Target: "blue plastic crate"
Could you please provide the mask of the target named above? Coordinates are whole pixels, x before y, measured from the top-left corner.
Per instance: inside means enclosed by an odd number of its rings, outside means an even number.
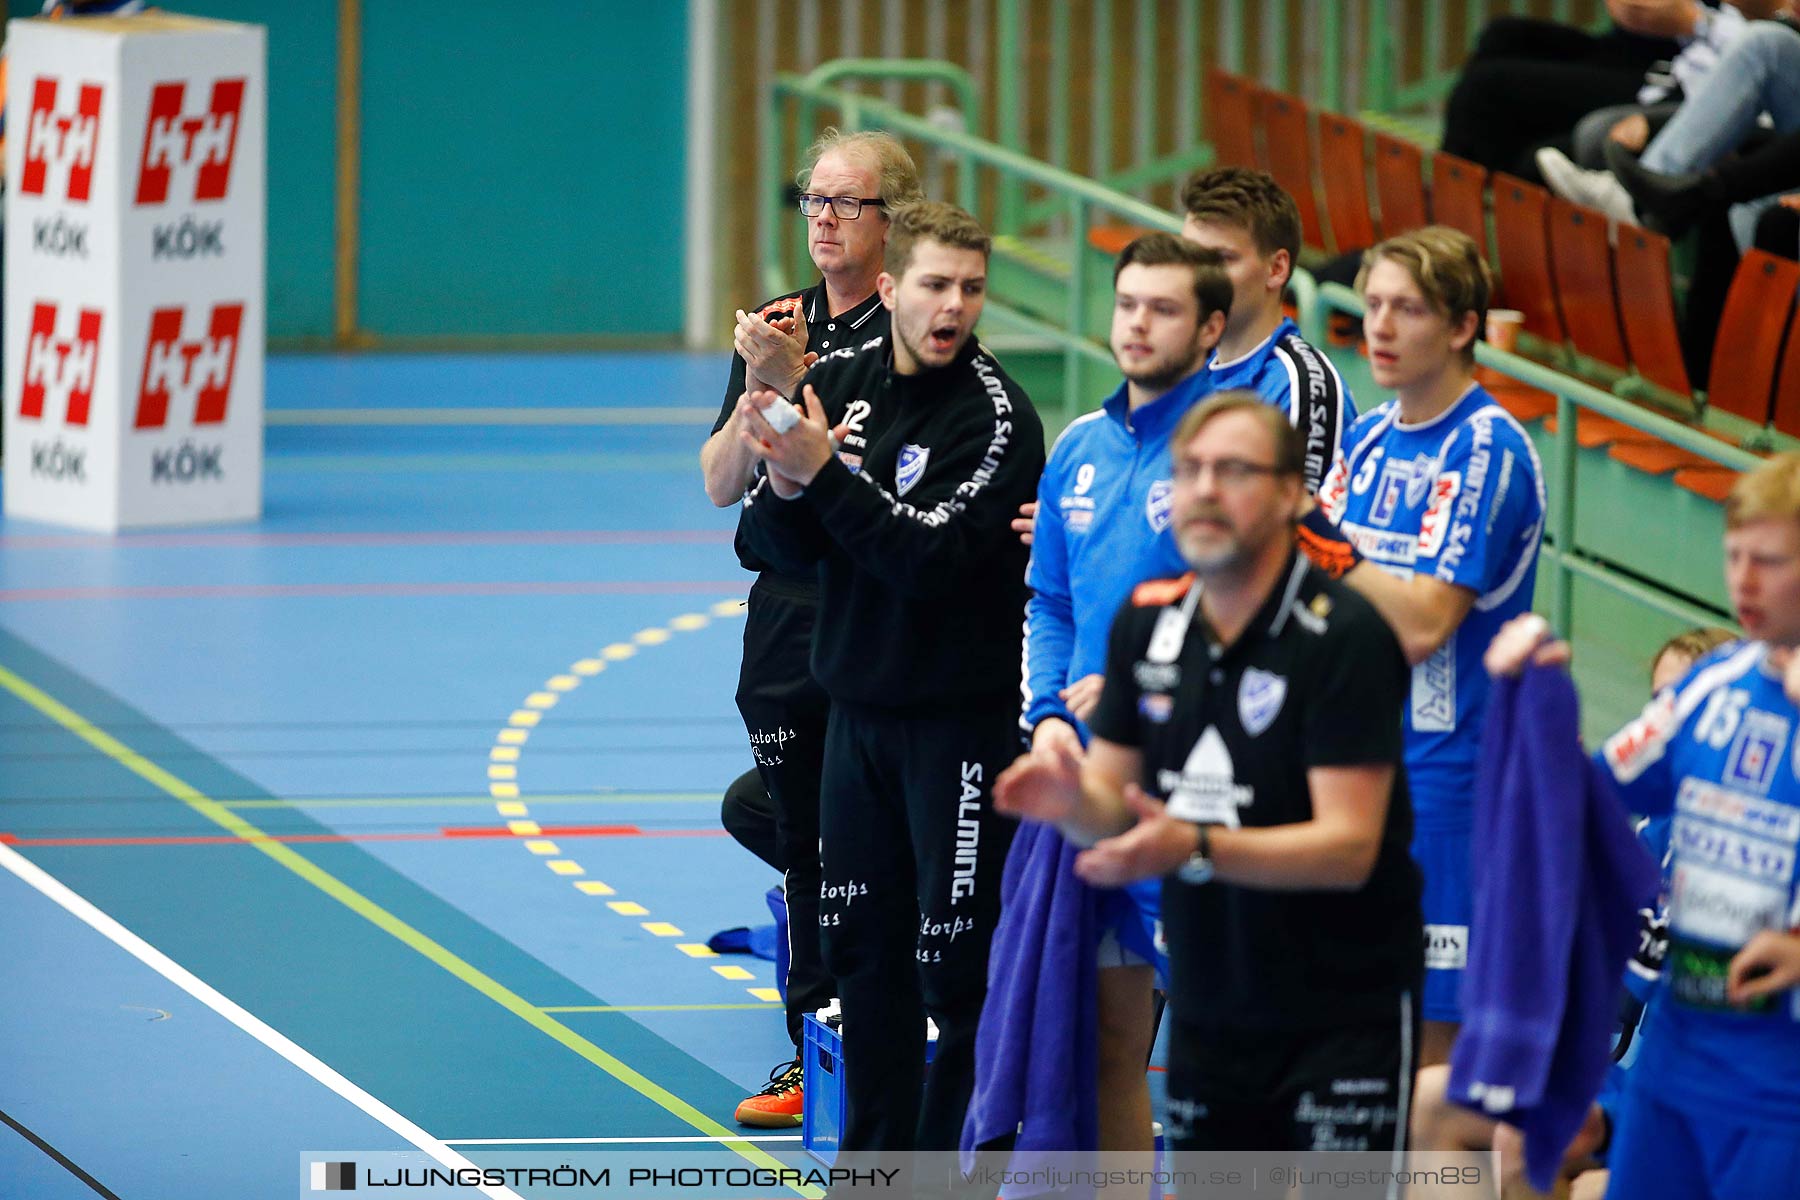
[[[834,1163],[839,1150],[847,1109],[841,1039],[837,1029],[820,1021],[811,1013],[803,1016],[803,1086],[802,1147],[817,1160],[828,1166]],[[936,1041],[934,1037],[926,1043],[926,1063],[935,1058]]]
[[[802,1134],[803,1148],[817,1160],[829,1167],[836,1159],[844,1125],[846,1109],[840,1037],[837,1030],[808,1013],[803,1019],[803,1109]]]

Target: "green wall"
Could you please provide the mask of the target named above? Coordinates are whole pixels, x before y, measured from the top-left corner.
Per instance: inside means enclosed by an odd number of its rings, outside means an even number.
[[[609,1],[524,8],[482,0],[365,0],[363,10],[362,142],[358,308],[361,328],[377,338],[471,339],[531,335],[668,340],[680,336],[683,314],[686,5]],[[266,25],[269,51],[268,333],[288,343],[329,339],[333,333],[338,5],[335,0],[173,0],[168,10]],[[6,0],[10,16],[36,15],[37,0]]]

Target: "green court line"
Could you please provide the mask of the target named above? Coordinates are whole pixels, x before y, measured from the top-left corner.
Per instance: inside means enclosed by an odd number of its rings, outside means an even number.
[[[229,809],[260,809],[384,807],[491,807],[497,802],[491,795],[460,795],[462,796],[298,798],[219,799],[218,804]],[[715,793],[561,793],[518,796],[517,801],[529,804],[570,804],[593,803],[622,804],[717,802],[722,797]]]
[[[713,1011],[758,1010],[783,1007],[780,1001],[768,1002],[757,1002],[705,1004],[589,1006],[544,1006],[539,1010],[546,1013],[624,1013],[647,1012],[690,1012]]]
[[[271,426],[613,426],[709,425],[716,417],[713,408],[694,406],[658,406],[654,407],[483,407],[371,409],[361,408],[283,409],[265,411],[265,424]]]
[[[779,1170],[785,1165],[765,1152],[741,1141],[740,1136],[585,1038],[421,932],[172,773],[143,756],[13,671],[0,665],[0,686],[116,763],[255,848],[481,994],[698,1131],[721,1140],[736,1153],[758,1166]],[[796,1187],[795,1191],[811,1199],[824,1195],[818,1189]]]

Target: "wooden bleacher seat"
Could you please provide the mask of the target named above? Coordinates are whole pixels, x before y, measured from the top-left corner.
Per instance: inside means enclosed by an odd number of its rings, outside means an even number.
[[[1487,177],[1485,169],[1466,160],[1439,152],[1431,156],[1430,221],[1461,230],[1470,236],[1491,263],[1492,257],[1488,236],[1485,200]]]
[[[1429,221],[1423,171],[1423,153],[1417,144],[1377,131],[1374,135],[1375,151],[1375,183],[1379,212],[1379,235],[1384,238],[1426,225]]]
[[[1776,380],[1773,420],[1776,430],[1789,436],[1800,437],[1800,306],[1797,306],[1789,326],[1781,368]]]
[[[1250,79],[1213,67],[1206,77],[1204,125],[1207,138],[1215,152],[1214,165],[1227,166],[1256,167],[1261,163],[1255,137],[1256,124],[1251,102],[1255,86]]]
[[[1708,395],[1708,407],[1730,413],[1759,426],[1768,424],[1772,417],[1774,385],[1781,347],[1793,311],[1796,289],[1800,284],[1800,264],[1753,249],[1746,252],[1733,278],[1719,326],[1722,337],[1730,337],[1730,351],[1716,355]]]
[[[1318,116],[1319,162],[1332,245],[1336,253],[1343,254],[1365,249],[1377,240],[1370,204],[1368,184],[1367,134],[1361,123],[1339,114],[1320,112]]]
[[[1555,278],[1550,259],[1547,221],[1550,193],[1524,181],[1502,174],[1494,175],[1492,191],[1500,284],[1495,305],[1524,312],[1524,330],[1550,343],[1561,344],[1566,338],[1561,316],[1555,302]]]
[[[1558,304],[1569,340],[1580,354],[1618,369],[1627,370],[1628,360],[1616,295],[1612,255],[1605,214],[1551,196],[1548,211],[1549,244]]]
[[[1621,225],[1615,257],[1617,293],[1627,349],[1633,367],[1642,378],[1675,394],[1686,395],[1692,392],[1681,349],[1673,295],[1673,281],[1669,263],[1670,244],[1666,237],[1638,227]]]
[[[1311,131],[1307,105],[1295,95],[1257,88],[1252,95],[1253,114],[1261,133],[1268,173],[1295,199],[1301,221],[1303,246],[1322,252],[1326,248],[1316,191]]]

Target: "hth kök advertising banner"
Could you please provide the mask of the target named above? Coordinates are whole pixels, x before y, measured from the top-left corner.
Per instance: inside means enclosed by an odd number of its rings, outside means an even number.
[[[265,33],[261,27],[150,13],[139,17],[53,22],[35,19],[9,21],[7,40],[4,369],[4,496],[7,515],[101,530],[255,519],[261,510],[265,255]]]

